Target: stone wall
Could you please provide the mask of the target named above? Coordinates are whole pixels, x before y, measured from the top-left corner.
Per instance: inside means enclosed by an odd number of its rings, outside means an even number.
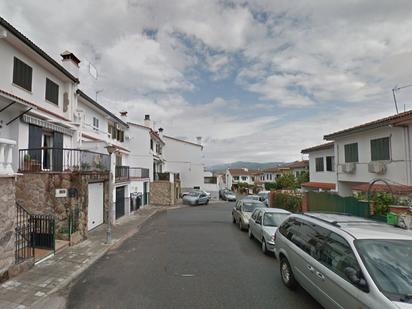
[[[150,183],[150,204],[154,205],[165,206],[173,206],[177,204],[179,192],[180,192],[180,183],[178,182],[172,183],[168,181],[155,181]]]
[[[7,178],[0,178],[0,282],[3,281],[2,277],[7,276],[9,267],[13,265],[15,261],[15,232],[16,216],[15,193],[15,177],[9,177]]]
[[[16,185],[16,200],[31,213],[38,214],[50,214],[55,216],[56,220],[56,235],[57,239],[66,239],[65,235],[68,235],[69,215],[78,212],[79,215],[77,229],[80,234],[82,239],[87,238],[88,208],[88,182],[104,182],[104,200],[105,214],[107,213],[108,205],[108,198],[109,174],[101,172],[79,173],[53,173],[25,173],[21,176],[19,176]],[[55,197],[56,189],[74,189],[74,197]]]

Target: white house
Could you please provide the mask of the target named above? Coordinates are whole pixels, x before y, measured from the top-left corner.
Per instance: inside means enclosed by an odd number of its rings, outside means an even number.
[[[249,185],[254,185],[255,183],[255,178],[261,177],[259,176],[261,173],[255,170],[250,170],[246,168],[237,168],[239,169],[232,168],[228,168],[225,173],[226,181],[227,188],[231,190],[234,185],[236,186],[240,183],[245,183]]]
[[[202,188],[204,185],[204,166],[202,161],[203,153],[203,147],[200,143],[196,143],[173,137],[164,135],[163,137],[165,142],[164,151],[165,167],[165,171],[169,172],[178,173],[180,174],[181,187],[183,191],[195,188]]]
[[[295,178],[297,178],[309,170],[309,161],[307,160],[300,160],[302,161],[297,161],[290,163],[283,167],[288,169],[288,172],[293,174]]]
[[[412,189],[412,166],[411,162],[412,154],[411,130],[412,122],[412,110],[404,112],[394,115],[323,136],[327,140],[335,142],[334,151],[336,160],[337,188],[339,194],[343,196],[348,196],[352,195],[354,190],[366,191],[370,183],[375,179],[383,179],[388,182],[393,192],[400,187]]]
[[[17,143],[12,152],[14,164],[13,168],[17,170],[24,159],[32,158],[38,162],[38,168],[43,170],[62,169],[60,153],[53,154],[49,151],[45,151],[40,148],[70,148],[74,146],[73,137],[77,128],[73,123],[73,112],[76,107],[75,93],[78,83],[78,65],[80,61],[72,54],[68,52],[62,53],[62,62],[58,63],[16,29],[0,17],[0,67],[1,71],[0,80],[0,137],[14,139]],[[29,154],[28,148],[32,149]]]
[[[301,151],[302,154],[308,154],[309,158],[309,182],[303,183],[302,186],[305,189],[315,191],[328,191],[336,189],[336,184],[337,178],[335,158],[334,149],[334,142],[331,142],[323,144],[308,148]]]

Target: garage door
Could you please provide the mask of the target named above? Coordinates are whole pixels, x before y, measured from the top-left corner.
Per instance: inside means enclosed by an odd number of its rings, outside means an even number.
[[[103,182],[99,183],[92,183],[88,185],[88,230],[90,230],[102,224],[103,224],[104,217],[103,188]]]

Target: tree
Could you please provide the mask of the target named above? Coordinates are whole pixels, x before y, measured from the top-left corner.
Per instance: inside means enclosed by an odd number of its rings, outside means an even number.
[[[276,189],[280,190],[283,189],[288,189],[293,190],[297,188],[298,186],[296,179],[294,175],[290,173],[286,173],[277,178],[276,183]]]
[[[297,184],[300,186],[302,183],[309,182],[309,172],[307,171],[303,171],[297,178]]]
[[[263,184],[265,185],[265,190],[269,191],[274,190],[278,187],[277,186],[275,182],[270,182],[272,183],[267,183]]]

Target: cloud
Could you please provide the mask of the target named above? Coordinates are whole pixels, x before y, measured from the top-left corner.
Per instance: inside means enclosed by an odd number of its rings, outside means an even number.
[[[97,89],[104,89],[98,99],[107,107],[117,112],[126,109],[133,120],[140,121],[147,113],[171,134],[193,140],[197,136],[204,136],[206,162],[245,160],[276,161],[300,158],[300,149],[321,142],[324,134],[380,117],[394,112],[391,89],[397,84],[401,86],[411,84],[412,60],[412,2],[407,0],[387,2],[367,0],[353,2],[321,0],[311,1],[262,0],[258,1],[185,0],[179,1],[150,0],[88,1],[78,2],[45,0],[40,7],[35,1],[17,0],[12,2],[0,1],[0,10],[4,17],[56,59],[63,50],[70,49],[82,60],[81,87],[92,96]],[[403,89],[398,93],[399,105],[408,107],[412,87]],[[98,69],[100,78],[96,81],[87,72],[89,61]]]

